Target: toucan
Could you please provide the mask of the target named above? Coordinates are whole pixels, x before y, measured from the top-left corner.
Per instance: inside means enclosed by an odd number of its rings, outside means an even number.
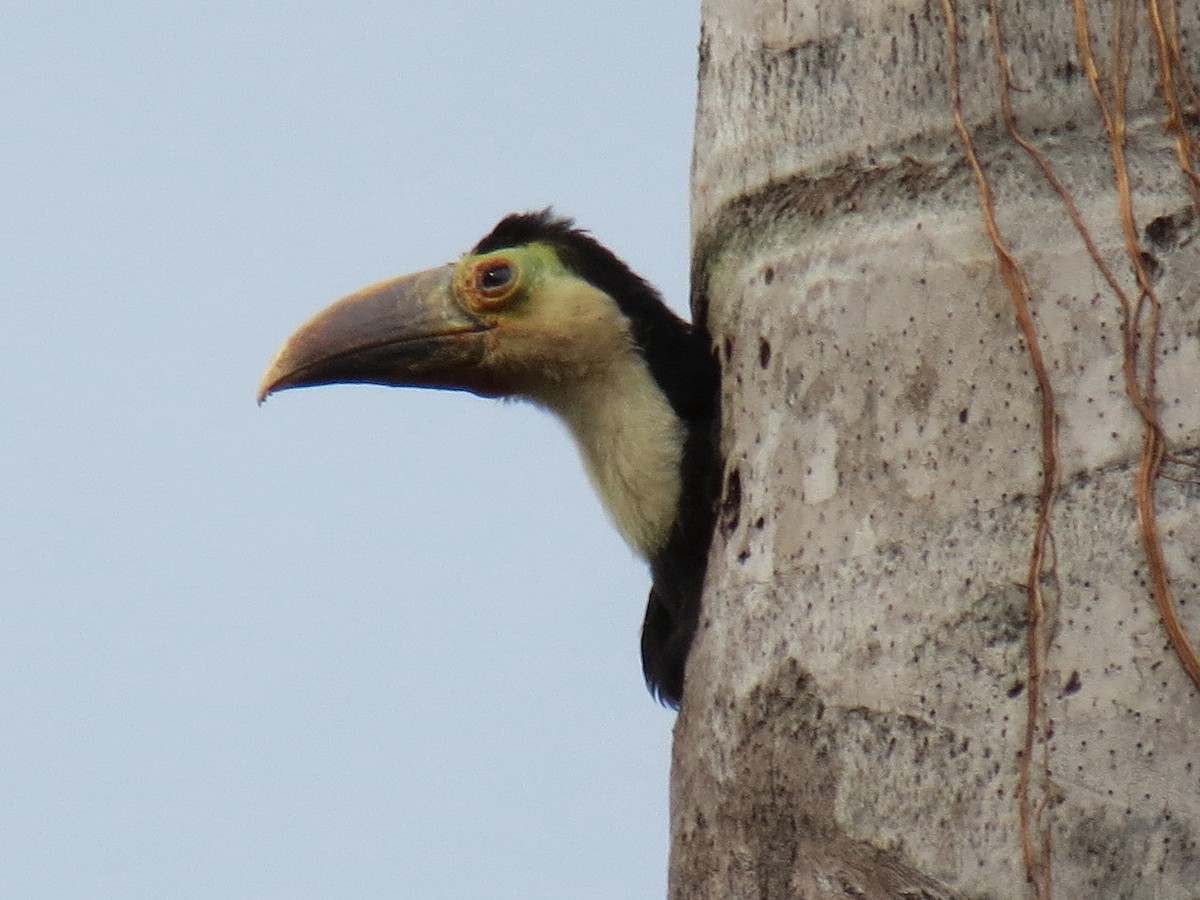
[[[641,635],[642,670],[651,693],[668,706],[677,707],[683,695],[686,662],[700,616],[702,588],[714,525],[717,488],[718,367],[706,329],[681,319],[666,306],[657,291],[573,221],[545,211],[509,215],[457,262],[375,284],[340,300],[300,327],[282,346],[260,382],[258,400],[285,389],[344,383],[462,390],[482,396],[524,399],[557,415],[573,435],[589,477],[614,524],[631,548],[650,564],[652,583]]]

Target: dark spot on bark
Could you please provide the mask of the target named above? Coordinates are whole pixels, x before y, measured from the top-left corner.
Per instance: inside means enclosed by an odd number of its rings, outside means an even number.
[[[1061,695],[1065,696],[1073,694],[1079,691],[1082,686],[1080,675],[1078,670],[1073,670],[1062,690]]]
[[[1023,680],[1018,680],[1006,691],[1006,695],[1011,699],[1018,697],[1023,691],[1025,687],[1025,684]]]
[[[1143,231],[1146,241],[1160,251],[1172,249],[1180,245],[1194,231],[1195,213],[1190,205],[1174,213],[1160,216],[1152,220]]]
[[[908,380],[904,389],[900,394],[898,399],[905,403],[909,408],[920,415],[928,415],[931,400],[938,386],[938,376],[935,368],[924,361]]]
[[[727,474],[721,504],[721,528],[726,537],[732,534],[736,529],[740,521],[740,511],[742,500],[742,492],[740,470],[736,467]]]
[[[969,409],[965,407],[960,410],[958,417],[960,424],[967,424],[969,417]]]
[[[1071,60],[1069,59],[1062,64],[1055,67],[1054,72],[1055,76],[1066,81],[1072,81],[1082,75],[1082,70]]]
[[[765,370],[768,366],[771,358],[772,352],[770,344],[767,340],[760,338],[759,349],[759,359],[761,368]]]
[[[1163,271],[1163,267],[1158,258],[1149,252],[1143,251],[1140,255],[1141,263],[1144,270],[1150,281],[1157,281],[1161,276]]]

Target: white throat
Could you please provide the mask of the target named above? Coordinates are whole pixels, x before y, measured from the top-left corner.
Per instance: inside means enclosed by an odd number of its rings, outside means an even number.
[[[629,348],[583,380],[561,383],[556,391],[536,399],[564,419],[578,445],[589,476],[611,519],[632,549],[647,560],[665,545],[677,513],[681,490],[681,466],[685,436],[683,426],[640,355]]]

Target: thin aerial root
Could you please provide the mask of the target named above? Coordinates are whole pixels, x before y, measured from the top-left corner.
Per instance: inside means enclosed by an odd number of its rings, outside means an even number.
[[[1111,40],[1112,62],[1105,88],[1091,46],[1086,0],[1072,0],[1081,64],[1108,137],[1125,249],[1136,284],[1135,296],[1125,289],[1102,255],[1075,202],[1043,154],[1019,132],[1012,106],[1012,86],[996,0],[990,0],[994,46],[999,72],[1004,119],[1012,139],[1025,150],[1062,201],[1089,256],[1119,302],[1122,325],[1122,375],[1127,396],[1143,421],[1143,442],[1134,497],[1153,597],[1174,651],[1192,682],[1200,689],[1200,658],[1179,621],[1156,517],[1154,490],[1165,462],[1193,467],[1198,463],[1170,455],[1158,411],[1156,361],[1162,307],[1143,261],[1125,152],[1126,96],[1136,45],[1137,10],[1129,0],[1114,0]],[[1052,892],[1052,844],[1047,812],[1053,801],[1044,681],[1048,647],[1043,575],[1058,583],[1051,521],[1062,477],[1053,390],[1030,309],[1032,296],[1026,275],[1006,245],[998,225],[993,193],[963,118],[955,0],[942,0],[947,26],[949,78],[954,124],[979,191],[982,213],[1027,351],[1041,398],[1042,483],[1026,581],[1027,707],[1017,793],[1021,840],[1027,878],[1038,900],[1049,900]],[[1145,0],[1158,62],[1161,92],[1168,107],[1167,131],[1173,136],[1180,171],[1198,213],[1200,209],[1200,177],[1196,172],[1200,143],[1187,131],[1183,94],[1195,111],[1200,95],[1183,64],[1179,40],[1178,12],[1174,0]],[[1034,755],[1040,741],[1040,790],[1034,798]]]
[[[1048,742],[1042,740],[1041,773],[1043,788],[1039,800],[1031,799],[1034,752],[1045,716],[1044,680],[1047,654],[1046,614],[1041,582],[1046,569],[1047,547],[1051,542],[1051,517],[1059,486],[1060,468],[1054,394],[1029,306],[1031,293],[1024,271],[1007,247],[997,223],[994,196],[962,117],[961,89],[957,49],[958,37],[952,0],[943,0],[948,32],[948,50],[954,123],[979,191],[985,226],[997,257],[1000,272],[1010,294],[1018,327],[1021,331],[1039,389],[1041,410],[1042,483],[1039,495],[1038,517],[1031,549],[1026,584],[1027,688],[1026,720],[1017,794],[1020,830],[1026,874],[1038,900],[1049,900],[1052,894],[1050,829],[1043,816],[1049,799],[1046,788],[1049,778]]]
[[[1155,487],[1168,447],[1157,410],[1157,345],[1162,306],[1146,271],[1137,230],[1125,151],[1125,94],[1130,52],[1128,43],[1122,39],[1123,4],[1117,3],[1114,51],[1120,57],[1114,61],[1111,85],[1114,99],[1111,106],[1105,101],[1090,41],[1085,0],[1074,0],[1078,44],[1085,73],[1109,138],[1121,222],[1128,257],[1141,292],[1133,305],[1122,291],[1118,296],[1121,303],[1124,353],[1123,368],[1126,392],[1144,422],[1143,444],[1134,498],[1150,577],[1152,595],[1173,650],[1191,681],[1200,691],[1200,656],[1180,623],[1158,527],[1154,499]],[[1163,51],[1168,58],[1179,49],[1172,33],[1165,33]],[[1145,373],[1139,373],[1140,360],[1144,360]],[[1151,20],[1159,11],[1156,5]]]
[[[1179,43],[1177,12],[1173,4],[1169,9],[1165,22],[1160,5],[1161,0],[1146,0],[1158,61],[1161,93],[1169,111],[1165,129],[1174,136],[1177,159],[1195,209],[1200,214],[1200,181],[1195,170],[1194,157],[1197,151],[1197,143],[1187,131],[1185,113],[1179,95],[1178,82],[1187,77],[1183,71],[1182,56]]]

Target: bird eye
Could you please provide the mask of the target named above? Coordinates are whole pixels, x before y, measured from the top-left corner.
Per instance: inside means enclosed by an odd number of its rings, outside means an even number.
[[[498,259],[487,262],[476,270],[476,283],[480,292],[489,298],[497,298],[506,293],[516,279],[516,271],[514,267],[508,260]]]

